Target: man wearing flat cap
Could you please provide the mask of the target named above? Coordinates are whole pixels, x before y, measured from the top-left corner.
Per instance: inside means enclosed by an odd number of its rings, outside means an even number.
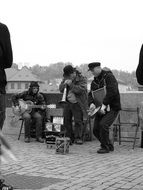
[[[95,110],[98,106],[99,110],[95,115],[93,131],[94,136],[100,141],[101,145],[100,149],[96,152],[99,153],[109,153],[110,151],[114,151],[114,147],[109,138],[109,129],[110,127],[113,123],[117,116],[119,111],[121,108],[120,100],[120,96],[118,88],[118,83],[110,69],[106,68],[105,69],[103,68],[102,70],[100,62],[93,62],[88,65],[89,71],[93,74],[94,78],[91,84],[90,91],[88,95],[89,110]],[[104,94],[102,99],[102,95],[98,92],[102,92],[103,90]]]
[[[63,79],[59,87],[60,92],[62,92],[63,93],[65,88],[67,88],[66,103],[65,107],[64,108],[64,123],[66,130],[66,136],[70,138],[70,143],[71,145],[74,141],[77,144],[83,144],[83,138],[84,122],[87,118],[88,101],[87,88],[87,82],[86,78],[81,75],[81,73],[70,65],[68,65],[64,67],[63,72]],[[73,134],[72,118],[74,118],[74,124],[75,122],[74,128],[74,132]]]

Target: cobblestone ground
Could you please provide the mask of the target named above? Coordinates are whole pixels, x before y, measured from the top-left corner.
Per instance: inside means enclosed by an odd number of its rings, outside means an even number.
[[[16,155],[18,159],[18,162],[11,161],[5,164],[1,164],[1,172],[2,176],[9,174],[16,174],[30,176],[37,176],[49,178],[56,178],[61,180],[55,183],[52,183],[46,187],[42,188],[42,190],[93,190],[114,190],[118,189],[123,190],[127,189],[138,190],[143,190],[143,149],[136,147],[132,151],[132,144],[125,143],[119,146],[117,142],[115,144],[115,151],[107,154],[96,154],[97,150],[99,147],[98,141],[86,142],[82,145],[75,145],[70,146],[69,154],[65,155],[60,155],[55,153],[55,149],[48,149],[46,145],[36,142],[33,138],[31,143],[24,143],[23,136],[18,142],[17,135],[6,135],[8,140],[11,144]]]

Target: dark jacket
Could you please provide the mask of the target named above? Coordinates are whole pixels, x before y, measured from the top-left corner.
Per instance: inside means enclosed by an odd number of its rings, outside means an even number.
[[[140,50],[139,59],[139,63],[136,70],[136,74],[137,80],[140,85],[143,85],[143,45],[142,45]]]
[[[69,90],[75,94],[76,99],[80,106],[82,110],[83,114],[83,119],[86,120],[87,118],[88,101],[87,86],[87,79],[84,77],[77,71],[76,77],[72,83],[70,87],[67,88],[67,92],[68,94]],[[65,85],[64,84],[64,83],[66,79],[67,78],[63,78],[63,79],[59,87],[60,92],[62,92],[63,93]]]
[[[102,70],[99,76],[98,77],[94,77],[94,79],[91,84],[91,89],[89,93],[88,98],[89,106],[91,103],[95,103],[93,98],[92,95],[92,91],[102,88],[105,86],[106,88],[106,94],[103,100],[103,104],[105,105],[109,105],[111,109],[117,111],[121,109],[120,98],[119,90],[118,89],[118,85],[117,81],[111,71],[108,71]]]
[[[27,101],[29,100],[33,102],[35,106],[36,105],[46,105],[46,103],[44,99],[44,96],[40,93],[38,92],[37,94],[33,94],[31,90],[29,89],[28,91],[24,91],[24,92],[18,94],[14,94],[12,97],[12,101],[14,106],[18,106],[18,100],[20,99],[24,99],[22,100]],[[40,109],[34,108],[35,111],[39,111],[38,110],[40,111]]]
[[[10,34],[8,29],[7,26],[1,23],[0,24],[0,93],[5,93],[5,87],[7,83],[5,71],[6,68],[10,68],[12,66],[13,58],[11,43],[10,38]]]

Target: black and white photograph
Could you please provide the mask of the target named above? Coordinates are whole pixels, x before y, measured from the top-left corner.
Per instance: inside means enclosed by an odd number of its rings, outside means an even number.
[[[143,28],[142,24],[143,13],[142,9],[143,5],[142,0],[43,0],[0,0],[0,7],[0,190],[143,190],[143,66]]]

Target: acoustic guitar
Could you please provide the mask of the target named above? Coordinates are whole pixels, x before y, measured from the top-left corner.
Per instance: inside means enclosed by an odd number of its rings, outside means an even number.
[[[31,101],[25,101],[21,99],[18,100],[19,104],[18,109],[14,106],[12,106],[13,113],[18,116],[19,116],[26,112],[30,113],[31,112],[33,108],[39,108],[43,109],[48,108],[48,105],[33,105],[35,104]]]
[[[103,100],[106,95],[106,86],[103,87],[102,88],[92,91],[92,96],[94,100],[95,108],[94,110],[90,110],[89,108],[88,113],[88,114],[92,119],[98,111],[99,113],[103,102]],[[110,111],[110,106],[108,105],[107,104],[106,111]]]
[[[94,117],[96,113],[100,110],[101,106],[98,107],[93,110],[90,110],[89,108],[88,112],[88,116],[92,118]]]

